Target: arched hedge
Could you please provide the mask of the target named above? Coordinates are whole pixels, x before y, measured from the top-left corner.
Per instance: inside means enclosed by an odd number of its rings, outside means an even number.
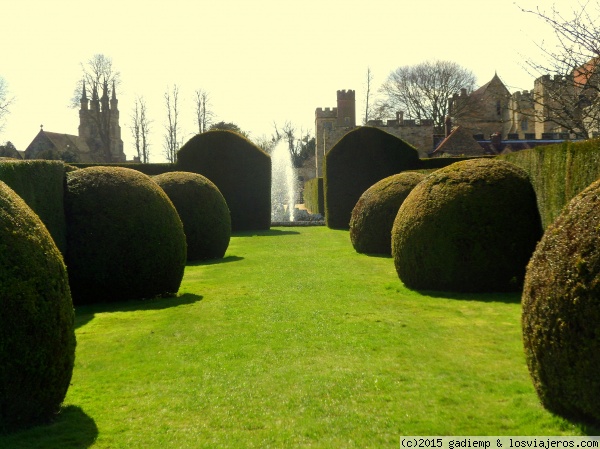
[[[484,159],[474,159],[453,164],[430,174],[412,190],[399,209],[392,231],[392,252],[398,275],[406,286],[414,289],[465,292],[481,292],[517,290],[521,288],[527,263],[542,233],[541,222],[532,185],[525,171],[518,167],[505,161]]]
[[[391,255],[391,233],[398,210],[405,199],[416,185],[425,178],[424,174],[413,172],[403,172],[383,179],[372,186],[362,194],[352,211],[350,223],[350,238],[354,248],[359,253]]]
[[[75,353],[74,314],[66,270],[62,256],[42,221],[17,194],[4,183],[0,181],[0,433],[48,421],[57,413],[69,387],[74,364]]]
[[[571,200],[553,224],[549,225],[528,264],[522,298],[522,324],[524,345],[527,362],[534,386],[543,405],[553,412],[567,417],[582,419],[600,424],[600,382],[598,376],[600,369],[600,340],[599,336],[600,304],[600,181],[596,181]]]
[[[182,223],[174,206],[162,189],[146,175],[131,169],[116,167],[91,167],[68,173],[65,200],[65,210],[67,222],[67,254],[66,259],[74,303],[104,302],[153,297],[177,292],[182,279],[186,261],[186,242]]]
[[[419,168],[419,159],[417,150],[406,142],[378,128],[365,126],[354,129],[342,137],[327,154],[325,158],[325,169],[324,182],[326,223],[328,227],[336,229],[348,229],[353,208],[363,193],[370,187],[380,180],[402,171]]]
[[[229,244],[231,233],[231,221],[229,209],[224,198],[216,186],[205,177],[199,174],[187,172],[172,172],[156,176],[152,179],[162,188],[173,203],[182,221],[187,243],[187,261],[206,259],[223,258]]]
[[[271,161],[270,156],[240,134],[231,131],[215,130],[199,134],[190,139],[177,153],[177,170],[199,173],[207,178],[216,185],[224,197],[230,209],[232,227],[232,231],[249,230],[265,230],[270,228],[271,218]]]

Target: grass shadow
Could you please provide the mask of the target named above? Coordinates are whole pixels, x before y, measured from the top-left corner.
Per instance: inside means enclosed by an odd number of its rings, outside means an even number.
[[[363,255],[373,258],[380,258],[391,259],[392,257],[392,255],[390,254],[378,253],[360,253]]]
[[[75,328],[79,328],[91,321],[96,313],[113,312],[122,312],[140,310],[159,310],[191,304],[202,300],[203,296],[190,293],[186,293],[176,297],[160,297],[149,299],[124,301],[109,303],[100,303],[96,304],[75,306]]]
[[[290,230],[270,229],[268,230],[241,231],[237,231],[231,234],[234,237],[253,237],[271,236],[294,235],[299,235],[301,232]]]
[[[498,303],[513,304],[520,303],[521,299],[521,292],[505,292],[483,293],[464,293],[440,291],[424,290],[413,290],[425,297],[430,297],[441,298],[465,301],[474,301],[490,303]]]
[[[234,256],[233,255],[217,259],[201,260],[191,262],[186,265],[189,266],[196,266],[213,265],[226,263],[239,261],[244,260],[244,257]]]
[[[46,449],[50,448],[73,449],[84,449],[93,445],[98,436],[98,429],[94,420],[83,411],[80,407],[74,405],[70,405],[62,408],[60,412],[51,423],[34,427],[11,434],[7,435],[0,435],[0,447],[4,448],[19,449]]]

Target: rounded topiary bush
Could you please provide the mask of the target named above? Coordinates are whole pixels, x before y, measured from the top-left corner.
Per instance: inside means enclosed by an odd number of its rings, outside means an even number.
[[[266,230],[270,228],[271,218],[271,160],[270,156],[240,134],[231,131],[215,130],[197,135],[190,139],[177,153],[177,170],[199,173],[212,181],[218,188],[224,197],[230,210],[232,231],[251,230]]]
[[[500,291],[518,290],[522,285],[526,265],[542,233],[541,223],[534,191],[526,172],[513,164],[504,161],[485,159],[474,159],[456,163],[432,173],[416,186],[401,205],[392,230],[392,253],[398,275],[406,286],[414,289],[465,292]]]
[[[572,200],[554,222],[548,227],[528,264],[522,299],[522,325],[524,345],[528,367],[536,390],[544,406],[554,412],[565,416],[588,420],[600,423],[600,378],[600,336],[599,332],[600,312],[600,181],[596,181]]]
[[[417,150],[409,144],[395,136],[375,127],[363,126],[355,129],[344,135],[331,149],[325,156],[324,177],[324,198],[327,226],[336,229],[348,229],[353,208],[363,193],[370,187],[382,179],[402,171],[419,168],[420,162]]]
[[[231,233],[231,222],[230,213],[226,201],[216,186],[204,176],[195,173],[185,172],[172,172],[156,176],[152,179],[162,188],[173,203],[182,221],[187,242],[187,260],[213,259],[223,257],[229,244]]]
[[[148,176],[131,169],[116,167],[91,167],[71,172],[67,176],[67,188],[65,198],[65,211],[67,223],[67,252],[66,259],[74,303],[104,302],[138,298],[145,298],[176,293],[181,283],[186,261],[186,242],[182,223],[173,204],[163,190]]]
[[[69,386],[73,369],[75,353],[74,314],[66,270],[62,256],[46,228],[40,219],[13,190],[0,181],[0,434],[50,420],[58,411]]]
[[[357,252],[370,254],[391,254],[391,233],[394,221],[401,204],[416,185],[425,178],[424,174],[413,172],[403,172],[383,179],[372,186],[361,195],[352,212],[350,223],[350,236],[353,246]]]

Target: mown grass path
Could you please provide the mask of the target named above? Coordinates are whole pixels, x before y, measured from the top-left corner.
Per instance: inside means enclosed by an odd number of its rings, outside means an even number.
[[[397,448],[400,435],[542,435],[581,434],[587,430],[549,414],[539,404],[525,365],[520,332],[520,294],[456,295],[407,291],[396,276],[392,259],[356,254],[346,232],[317,228],[277,228],[264,232],[234,235],[224,260],[188,266],[179,297],[77,308],[77,363],[64,410],[56,423],[0,439],[2,448],[266,448]]]

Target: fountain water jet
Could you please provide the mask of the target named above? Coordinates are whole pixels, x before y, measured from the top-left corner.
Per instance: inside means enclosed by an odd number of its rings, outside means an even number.
[[[271,155],[272,170],[271,189],[271,222],[293,222],[297,196],[297,180],[296,171],[293,165],[292,160],[287,141],[281,140],[276,146]]]

